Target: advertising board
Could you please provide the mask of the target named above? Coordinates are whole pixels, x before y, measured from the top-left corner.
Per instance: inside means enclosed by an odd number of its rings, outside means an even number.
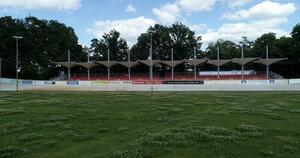
[[[67,81],[67,85],[70,86],[79,86],[79,81]]]
[[[185,81],[173,81],[169,80],[171,81],[163,81],[163,84],[190,84],[188,85],[197,84],[202,84],[203,86],[204,82],[204,81],[195,80]]]

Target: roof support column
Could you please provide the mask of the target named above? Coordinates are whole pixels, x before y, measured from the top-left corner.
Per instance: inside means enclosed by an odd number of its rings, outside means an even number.
[[[108,69],[107,77],[109,81],[110,79],[110,66],[108,64],[107,71]],[[108,51],[108,58],[107,59],[109,64],[110,60],[110,49],[106,50]]]
[[[152,59],[153,61],[152,56],[152,47],[153,49],[152,40],[152,32],[150,32],[150,47],[149,51],[150,61],[150,80],[153,80],[153,62]]]
[[[198,66],[194,65],[194,79],[198,78],[197,77],[197,67]],[[194,47],[194,60],[196,60],[196,47]]]
[[[217,57],[218,63],[220,60],[220,51],[218,46],[217,48]],[[220,66],[218,66],[218,74],[217,78],[220,79]]]
[[[68,80],[72,79],[71,78],[71,74],[70,69],[72,68],[68,67]],[[70,64],[70,50],[68,50],[68,61]]]
[[[244,48],[242,44],[241,49],[241,56],[243,60],[244,58]],[[244,78],[244,65],[242,65],[242,78]]]
[[[174,49],[172,47],[171,52],[171,59],[173,63],[174,58],[173,60]],[[172,71],[172,80],[174,80],[174,66],[171,67]]]
[[[269,59],[269,48],[267,44],[266,46],[266,56],[267,62]],[[268,80],[269,78],[269,66],[267,63],[266,68],[266,76]]]
[[[128,79],[131,80],[131,67],[128,67]],[[128,60],[129,64],[131,60],[130,57],[130,50],[128,50]]]
[[[90,68],[87,68],[88,82],[90,79]],[[90,63],[90,52],[88,50],[87,60],[88,58],[88,63]]]

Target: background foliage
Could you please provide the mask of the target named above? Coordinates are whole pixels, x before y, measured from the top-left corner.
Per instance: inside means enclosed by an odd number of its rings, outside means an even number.
[[[92,39],[90,47],[83,47],[78,44],[78,38],[73,29],[60,22],[53,20],[48,21],[39,19],[31,16],[24,19],[14,19],[11,17],[8,16],[0,18],[0,56],[3,60],[2,67],[2,76],[7,77],[15,77],[15,40],[11,36],[18,35],[25,37],[19,43],[20,54],[21,78],[30,79],[48,79],[57,75],[63,69],[56,66],[52,61],[66,61],[68,49],[71,51],[71,57],[72,61],[87,61],[87,54],[91,53],[91,60],[98,61],[107,60],[107,49],[111,52],[110,59],[117,61],[127,61],[129,51],[131,54],[131,61],[149,59],[150,36],[149,31],[156,31],[153,35],[153,59],[167,60],[171,60],[171,50],[173,47],[174,53],[174,60],[188,59],[193,58],[194,50],[196,50],[197,58],[205,58],[216,59],[217,55],[217,47],[220,47],[220,58],[224,59],[239,58],[241,55],[241,45],[244,47],[245,57],[260,57],[265,58],[265,53],[266,45],[269,45],[270,58],[278,58],[280,57],[289,58],[289,60],[273,65],[271,70],[289,78],[300,77],[300,24],[295,25],[291,33],[291,37],[277,37],[275,33],[269,33],[265,34],[253,41],[248,40],[247,37],[242,37],[242,39],[238,44],[228,40],[220,39],[209,44],[205,51],[201,49],[201,37],[184,24],[180,23],[176,23],[170,26],[165,26],[158,24],[149,28],[147,32],[143,33],[139,36],[136,44],[129,48],[126,40],[122,38],[120,33],[116,30],[112,30],[99,39]],[[250,64],[247,69],[264,70],[262,66],[254,64]],[[187,71],[189,67],[183,64],[177,67],[175,71]],[[155,71],[166,72],[169,68],[163,65],[155,68]],[[239,69],[238,65],[234,64],[227,64],[223,69]],[[112,72],[124,72],[124,67],[114,67]],[[135,71],[144,72],[148,72],[148,67],[140,67]],[[86,71],[82,68],[75,68],[77,72]],[[205,64],[203,69],[213,68]],[[101,72],[97,68],[94,72]]]

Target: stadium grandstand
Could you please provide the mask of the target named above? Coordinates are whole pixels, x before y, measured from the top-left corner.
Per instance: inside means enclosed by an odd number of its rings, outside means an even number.
[[[171,51],[171,60],[166,61],[162,60],[144,60],[130,61],[130,53],[128,53],[128,61],[124,62],[110,61],[110,54],[108,49],[108,57],[107,61],[89,61],[89,56],[87,62],[72,62],[70,59],[70,51],[68,54],[68,62],[53,62],[56,64],[64,67],[68,69],[68,76],[63,73],[59,76],[52,79],[59,80],[82,80],[80,81],[89,80],[141,80],[145,81],[150,80],[158,81],[171,80],[238,80],[253,80],[276,79],[282,79],[283,77],[273,72],[269,72],[269,67],[274,64],[281,61],[288,59],[286,58],[269,58],[268,46],[266,49],[266,58],[244,58],[244,52],[241,53],[241,58],[227,59],[220,59],[220,53],[218,48],[217,59],[196,59],[196,52],[193,59],[177,60],[173,60],[173,51]],[[256,63],[264,65],[266,68],[265,72],[260,72],[252,70],[245,70],[244,67],[252,63]],[[229,63],[234,63],[240,66],[242,70],[222,71],[221,72],[220,68]],[[193,66],[193,70],[186,72],[174,72],[175,67],[182,64]],[[164,72],[163,75],[160,73],[153,73],[153,68],[160,65],[164,65],[170,68],[172,72]],[[130,69],[143,65],[149,67],[149,72],[139,73],[132,73]],[[107,69],[106,74],[102,73],[90,73],[90,69],[100,65],[103,66]],[[127,68],[128,72],[124,73],[111,73],[111,68],[118,65]],[[71,73],[71,69],[78,66],[87,69],[87,74],[77,73]],[[208,64],[216,67],[217,71],[200,71],[200,69],[204,64]]]

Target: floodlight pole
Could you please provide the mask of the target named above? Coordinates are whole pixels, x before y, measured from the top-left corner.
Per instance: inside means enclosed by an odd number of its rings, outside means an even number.
[[[174,49],[172,47],[171,52],[171,60],[173,63],[174,59],[174,55],[173,57],[174,53]],[[174,78],[174,68],[173,64],[171,68],[172,70],[172,81]]]
[[[88,51],[87,56],[88,63],[90,63],[90,51]],[[90,79],[90,68],[87,69],[88,77],[88,82]]]
[[[72,68],[68,67],[68,80],[72,79],[71,78],[71,74],[70,69]],[[70,50],[68,50],[68,61],[70,64]]]
[[[220,54],[219,45],[217,48],[217,59],[219,63],[220,58]],[[218,66],[218,80],[220,77],[220,66]]]
[[[1,90],[1,85],[2,71],[2,58],[0,56],[0,92]]]
[[[267,44],[266,46],[266,59],[268,62],[269,58],[269,48]],[[268,80],[269,78],[269,66],[270,65],[266,64],[266,76]]]
[[[242,44],[241,46],[241,56],[243,60],[244,58],[244,48]],[[244,65],[242,65],[242,78],[244,78]]]
[[[198,66],[194,65],[194,79],[198,78],[197,77],[197,67]],[[194,60],[196,60],[196,47],[194,47]]]
[[[107,70],[108,68],[108,75],[107,73],[108,77],[107,75],[109,81],[110,79],[110,64],[109,66],[110,58],[110,49],[107,50],[108,55],[107,59],[108,63],[107,67],[108,65]]]
[[[19,90],[19,82],[18,84],[19,80],[19,76],[18,75],[20,70],[19,69],[19,63],[18,65],[19,59],[19,47],[18,49],[19,45],[19,39],[20,39],[24,38],[20,36],[14,36],[12,37],[16,39],[16,92],[20,91]]]
[[[129,65],[128,70],[128,79],[131,80],[131,67]],[[129,49],[128,51],[128,63],[130,63],[131,59],[129,58],[131,58],[130,54],[131,56],[130,51]]]
[[[153,52],[153,46],[152,41],[153,43],[152,38],[152,34],[155,32],[153,31],[149,31],[150,37],[150,48],[149,52],[150,60],[150,80],[153,80],[153,55],[152,50]]]

